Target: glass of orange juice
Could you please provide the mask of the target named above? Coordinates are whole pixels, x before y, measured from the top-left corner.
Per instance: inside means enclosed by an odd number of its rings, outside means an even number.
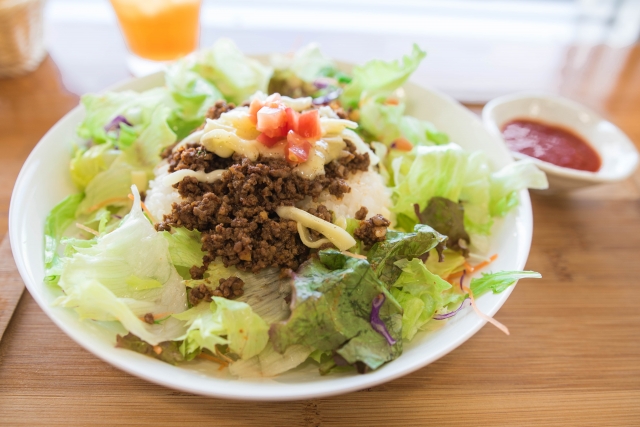
[[[147,74],[161,69],[165,62],[174,60],[193,52],[198,46],[200,29],[199,24],[200,9],[202,0],[110,0],[118,18],[125,39],[132,54],[128,60],[129,67],[132,73],[137,76]]]

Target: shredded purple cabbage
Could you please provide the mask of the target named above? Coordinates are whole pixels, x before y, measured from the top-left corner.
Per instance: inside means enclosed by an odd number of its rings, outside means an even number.
[[[348,366],[350,365],[342,356],[337,353],[334,352],[333,355],[333,359],[336,366]]]
[[[313,99],[312,103],[316,105],[320,105],[327,104],[336,99],[341,95],[342,89],[339,88],[335,90],[317,98]]]
[[[313,85],[318,89],[323,89],[329,86],[327,82],[320,79],[313,81]]]
[[[460,287],[460,289],[464,291],[463,282],[466,274],[466,270],[467,269],[463,270],[463,274],[461,275],[459,283]]]
[[[372,311],[370,317],[370,322],[374,330],[384,336],[387,341],[389,345],[394,345],[396,341],[390,334],[384,322],[381,320],[379,312],[387,297],[382,293],[374,298],[372,302]]]
[[[115,131],[119,132],[120,126],[120,124],[125,124],[129,126],[133,126],[132,125],[124,116],[120,115],[118,115],[109,123],[104,127],[105,132]]]
[[[471,302],[470,298],[465,298],[459,307],[455,310],[448,313],[440,314],[433,317],[434,320],[444,320],[450,318],[454,316],[461,310],[467,306],[468,306],[467,302]]]

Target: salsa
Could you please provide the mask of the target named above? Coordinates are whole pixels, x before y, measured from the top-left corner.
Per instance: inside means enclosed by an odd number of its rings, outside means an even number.
[[[559,166],[580,170],[594,172],[598,171],[601,166],[601,159],[597,152],[584,140],[569,130],[535,121],[524,119],[517,119],[506,124],[503,128],[502,133],[505,141],[510,150],[518,152]]]

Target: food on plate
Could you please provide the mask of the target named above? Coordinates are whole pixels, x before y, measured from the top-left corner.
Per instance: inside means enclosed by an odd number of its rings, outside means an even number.
[[[120,329],[115,345],[173,364],[186,364],[196,358],[217,363],[237,377],[277,375],[304,364],[316,364],[320,374],[349,370],[364,373],[401,356],[403,344],[433,325],[459,316],[470,304],[479,316],[507,329],[478,310],[476,299],[487,292],[500,293],[521,278],[539,277],[538,273],[513,271],[486,273],[498,254],[488,253],[493,223],[516,206],[521,188],[546,188],[546,176],[529,162],[519,162],[493,172],[484,153],[465,151],[429,123],[406,114],[402,86],[426,55],[417,47],[398,62],[371,61],[345,74],[313,44],[289,56],[274,57],[270,67],[246,57],[228,40],[220,40],[212,47],[170,65],[165,74],[165,86],[139,93],[128,91],[83,96],[84,115],[69,170],[78,191],[60,202],[50,213],[45,224],[45,281],[63,292],[54,304],[75,310],[81,319],[111,323]],[[472,273],[484,268],[483,275],[471,278]]]

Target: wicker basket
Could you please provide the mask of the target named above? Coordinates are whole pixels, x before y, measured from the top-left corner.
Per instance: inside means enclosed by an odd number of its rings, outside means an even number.
[[[0,77],[11,77],[27,73],[36,69],[46,55],[43,39],[43,8],[45,0],[0,0]]]

